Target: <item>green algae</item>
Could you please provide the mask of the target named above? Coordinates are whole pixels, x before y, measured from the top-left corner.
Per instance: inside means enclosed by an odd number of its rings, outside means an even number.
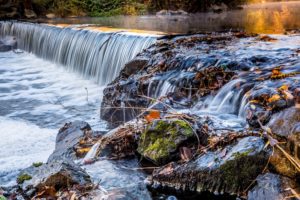
[[[37,163],[33,163],[32,166],[37,167],[39,167],[43,165],[43,163],[41,162],[35,162]]]
[[[32,178],[30,175],[26,174],[22,174],[18,176],[20,177],[17,178],[17,183],[20,184],[21,184],[28,180],[31,180]]]

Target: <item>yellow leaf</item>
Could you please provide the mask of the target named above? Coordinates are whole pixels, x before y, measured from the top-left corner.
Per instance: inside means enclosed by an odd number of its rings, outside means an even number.
[[[289,86],[287,85],[283,85],[278,89],[284,91],[288,90]]]
[[[77,149],[77,153],[80,154],[85,154],[89,152],[91,148],[89,147],[85,148],[83,148]]]
[[[277,101],[281,99],[281,97],[277,94],[274,95],[268,99],[268,102],[271,103],[275,101]]]

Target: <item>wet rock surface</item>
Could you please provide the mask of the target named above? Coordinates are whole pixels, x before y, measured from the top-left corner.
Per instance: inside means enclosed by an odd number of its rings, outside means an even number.
[[[280,176],[275,174],[269,173],[265,173],[267,174],[259,175],[256,180],[257,181],[257,185],[252,189],[248,192],[248,200],[270,200],[268,199],[279,200],[289,198],[289,197],[294,196],[291,190],[295,190],[295,186],[292,180]]]
[[[59,131],[57,135],[56,142],[55,150],[48,159],[48,162],[61,159],[76,160],[77,158],[84,157],[86,154],[94,144],[100,138],[102,134],[99,132],[94,132],[88,123],[80,121],[76,121],[74,122],[66,123]]]
[[[267,161],[267,153],[263,151],[264,144],[263,140],[257,137],[247,137],[242,139],[235,145],[226,148],[220,151],[212,152],[208,152],[189,163],[180,165],[173,163],[171,163],[157,170],[155,170],[150,178],[150,183],[153,188],[167,188],[187,192],[199,192],[199,193],[207,191],[218,194],[228,193],[229,194],[241,194],[251,183],[252,179],[261,173]]]
[[[169,100],[171,104],[189,106],[192,99],[198,96],[202,96],[220,88],[224,84],[229,81],[234,74],[232,70],[223,68],[220,66],[214,66],[218,60],[214,58],[204,58],[198,54],[206,52],[207,44],[214,43],[211,48],[214,49],[221,45],[229,43],[234,38],[226,36],[218,37],[195,36],[186,38],[179,38],[167,41],[163,40],[152,46],[140,54],[135,58],[133,63],[129,63],[130,69],[135,70],[129,73],[123,72],[129,70],[127,65],[119,77],[105,89],[101,110],[101,117],[115,125],[131,120],[139,114],[145,108],[151,103],[151,99],[145,97],[156,98],[169,94]],[[160,91],[165,82],[170,82],[170,91]],[[143,63],[142,67],[135,65],[136,62]]]
[[[84,186],[92,183],[91,182],[89,175],[82,169],[77,165],[71,161],[65,160],[61,160],[53,160],[49,162],[38,167],[33,166],[22,171],[19,177],[23,175],[28,175],[29,178],[22,183],[23,190],[27,190],[33,188],[38,189],[36,190],[41,190],[45,187],[52,187],[57,189],[64,188],[74,185]]]
[[[299,135],[300,109],[296,107],[291,107],[280,112],[272,116],[271,120],[268,124],[268,126],[273,132],[277,137],[283,138],[285,142],[282,146],[290,155],[294,156],[296,160],[300,160],[299,153],[300,152],[299,145],[300,140]],[[271,157],[270,162],[274,167],[277,172],[281,174],[292,178],[296,178],[299,176],[299,172],[290,162],[283,154],[284,153],[278,150],[274,150],[274,152]]]
[[[220,34],[198,35],[170,38],[164,38],[141,53],[131,62],[126,66],[120,76],[109,85],[104,91],[104,96],[101,109],[101,117],[114,125],[123,123],[132,119],[159,99],[173,108],[190,108],[206,97],[214,96],[220,88],[236,80],[236,84],[231,86],[231,95],[228,90],[221,103],[232,103],[236,109],[230,112],[246,118],[248,123],[254,127],[258,127],[257,118],[264,124],[270,120],[271,115],[295,104],[296,89],[300,87],[299,80],[300,69],[297,63],[299,59],[296,47],[286,48],[278,48],[275,44],[280,42],[280,38],[262,39],[267,37],[251,35],[240,33]]]
[[[144,182],[146,175],[140,170],[136,170],[140,167],[137,159],[128,159],[126,160],[101,160],[94,163],[95,164],[85,166],[86,171],[92,176],[95,182],[100,182],[100,190],[93,191],[91,195],[93,199],[98,199],[105,198],[128,199],[151,199],[151,195],[147,189]]]

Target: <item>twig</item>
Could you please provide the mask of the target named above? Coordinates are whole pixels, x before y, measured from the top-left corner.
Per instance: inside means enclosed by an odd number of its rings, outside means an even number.
[[[258,118],[258,122],[261,127],[264,131],[264,137],[267,138],[270,143],[270,145],[275,147],[280,150],[283,154],[291,163],[296,169],[299,173],[300,171],[300,163],[295,159],[286,151],[279,145],[277,140],[272,137],[273,134],[271,129],[262,125],[261,121]]]

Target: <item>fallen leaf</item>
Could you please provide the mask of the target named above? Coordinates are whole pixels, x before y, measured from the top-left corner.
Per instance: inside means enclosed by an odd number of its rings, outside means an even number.
[[[144,116],[146,117],[144,117],[146,121],[150,123],[151,122],[156,119],[160,119],[160,111],[156,110],[150,110],[152,111],[148,111],[147,115]]]
[[[277,101],[281,99],[280,95],[276,94],[274,95],[268,99],[268,102],[271,103]]]

